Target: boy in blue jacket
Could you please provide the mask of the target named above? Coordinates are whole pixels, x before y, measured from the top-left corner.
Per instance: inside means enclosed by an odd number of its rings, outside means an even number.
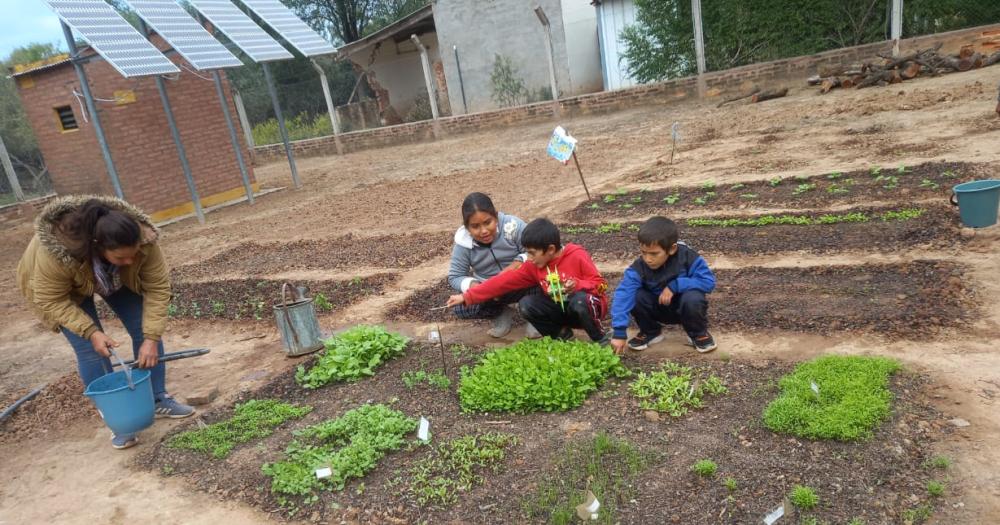
[[[612,306],[612,325],[614,332],[611,344],[617,354],[623,352],[626,345],[633,350],[640,351],[663,340],[662,324],[680,324],[686,331],[690,344],[701,353],[711,352],[717,346],[708,330],[707,310],[708,306],[706,295],[715,288],[715,277],[704,259],[696,252],[678,240],[678,228],[672,220],[662,217],[652,217],[641,226],[638,233],[641,254],[624,273],[623,279],[615,291]],[[634,337],[626,341],[630,315],[635,318],[640,332]]]

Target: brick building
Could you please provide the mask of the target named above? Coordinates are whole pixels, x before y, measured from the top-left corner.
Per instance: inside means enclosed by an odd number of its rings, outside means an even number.
[[[104,130],[126,199],[152,215],[155,220],[160,221],[194,212],[193,204],[153,77],[124,78],[90,48],[84,47],[80,54],[88,59],[84,65]],[[64,55],[43,62],[16,67],[13,73],[23,105],[50,173],[54,191],[59,194],[115,194],[104,162],[96,134],[85,109],[78,78],[68,56]],[[166,87],[203,207],[239,198],[244,194],[241,176],[223,113],[210,75],[203,73],[199,76],[181,67],[182,73],[166,80]],[[236,114],[228,82],[223,73],[223,85],[255,190],[250,158]],[[183,59],[159,38],[153,43],[179,66]]]

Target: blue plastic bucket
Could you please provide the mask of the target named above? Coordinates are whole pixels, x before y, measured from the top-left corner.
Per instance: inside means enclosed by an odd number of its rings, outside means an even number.
[[[151,426],[154,420],[154,399],[150,377],[152,373],[148,370],[126,370],[117,371],[107,374],[91,382],[86,388],[85,395],[91,398],[96,405],[108,427],[117,435],[136,433]]]
[[[981,180],[958,184],[953,189],[952,204],[958,206],[962,223],[969,227],[978,228],[987,227],[997,223],[998,215],[998,208],[1000,208],[1000,180]]]

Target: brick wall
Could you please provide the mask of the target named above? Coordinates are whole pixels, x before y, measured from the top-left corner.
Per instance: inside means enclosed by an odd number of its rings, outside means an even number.
[[[879,54],[891,54],[891,42],[882,42],[746,66],[704,74],[705,97],[718,98],[745,91],[755,85],[764,88],[784,86],[795,88],[802,87],[806,78],[816,73],[819,68],[829,68],[872,60]],[[533,122],[557,120],[552,101],[499,110],[442,118],[435,122],[425,121],[342,134],[340,138],[346,152],[398,144],[432,140],[438,137]],[[665,104],[699,97],[698,77],[686,77],[664,82],[561,99],[558,103],[559,113],[565,117],[618,110],[652,104]],[[1000,47],[1000,24],[901,40],[901,53],[942,44],[942,52],[957,53],[962,46],[972,44],[982,51],[991,53]],[[330,136],[293,142],[293,149],[296,154],[307,156],[336,154],[334,136]],[[264,162],[284,157],[283,145],[256,147],[256,162]]]
[[[116,91],[133,90],[136,101],[131,103],[97,102],[103,127],[126,199],[150,213],[189,203],[191,198],[154,80],[148,77],[125,79],[103,60],[94,60],[84,65],[94,98],[113,99]],[[86,123],[73,90],[81,91],[73,66],[67,63],[18,77],[19,91],[27,114],[52,177],[53,187],[58,194],[114,193],[92,125]],[[199,194],[202,198],[243,186],[242,181],[220,104],[209,73],[200,73],[207,81],[184,69],[177,79],[164,81]],[[71,104],[80,128],[77,132],[61,132],[53,108]],[[250,159],[239,124],[228,83],[223,74],[223,84],[245,159]],[[173,52],[167,54],[176,64],[183,61]],[[161,42],[157,42],[159,49],[169,49]]]
[[[35,216],[51,199],[55,198],[56,194],[30,199],[23,202],[2,206],[0,206],[0,226],[33,220]]]

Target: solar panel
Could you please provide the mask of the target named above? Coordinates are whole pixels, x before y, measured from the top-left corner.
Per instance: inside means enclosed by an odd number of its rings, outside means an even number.
[[[179,52],[192,66],[199,70],[216,69],[243,66],[242,62],[210,34],[193,18],[173,0],[127,0],[136,13],[154,30]]]
[[[336,49],[319,35],[278,0],[242,0],[242,2],[274,29],[287,41],[307,57],[335,53]]]
[[[57,15],[61,20],[74,29],[109,63],[124,77],[132,77],[176,73],[180,70],[108,4],[103,0],[43,0]]]
[[[248,55],[254,62],[264,62],[289,59],[293,58],[292,54],[283,47],[240,10],[228,0],[188,0],[194,7],[219,30]]]

